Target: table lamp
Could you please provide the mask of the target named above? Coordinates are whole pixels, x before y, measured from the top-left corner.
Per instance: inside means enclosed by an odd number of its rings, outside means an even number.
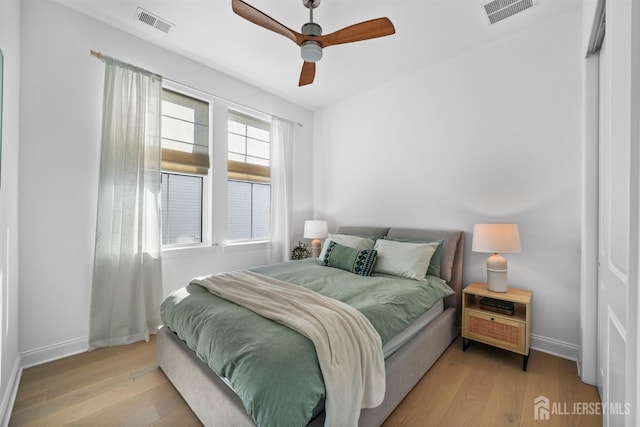
[[[521,253],[521,246],[518,228],[518,224],[474,224],[472,251],[476,252],[493,253],[487,260],[487,286],[490,291],[495,292],[507,292],[507,260],[499,254],[502,253]]]
[[[328,233],[327,222],[324,220],[306,220],[304,226],[303,238],[313,239],[311,245],[311,249],[312,257],[319,257],[321,250],[321,243],[320,239],[327,237]]]

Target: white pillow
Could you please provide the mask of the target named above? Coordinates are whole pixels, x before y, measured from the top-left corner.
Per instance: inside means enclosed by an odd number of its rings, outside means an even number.
[[[377,251],[377,259],[374,268],[374,273],[384,273],[421,281],[425,281],[430,261],[440,242],[420,243],[401,242],[382,239],[378,239],[374,247]]]
[[[341,245],[357,249],[373,249],[374,247],[375,241],[370,238],[352,235],[340,234],[328,234],[328,236],[325,240],[319,258],[321,260],[323,260],[329,243],[332,240]]]

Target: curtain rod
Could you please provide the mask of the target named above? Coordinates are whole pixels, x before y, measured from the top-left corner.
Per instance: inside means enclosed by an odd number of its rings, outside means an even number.
[[[105,58],[105,57],[102,53],[91,50],[90,51],[90,55],[95,57],[99,60],[103,62],[104,62]]]
[[[220,100],[233,104],[237,105],[244,108],[251,109],[251,110],[265,114],[259,111],[254,108],[246,106],[219,96],[214,95],[207,92],[208,95]],[[90,50],[90,55],[94,57],[103,62],[105,59],[105,55],[99,52],[93,51],[95,50]],[[166,79],[171,82],[178,85],[184,86],[197,91],[202,92],[203,91],[181,83],[176,82],[170,79]],[[304,126],[302,123],[298,122],[296,124],[300,127]],[[280,118],[280,116],[269,114],[271,116]]]

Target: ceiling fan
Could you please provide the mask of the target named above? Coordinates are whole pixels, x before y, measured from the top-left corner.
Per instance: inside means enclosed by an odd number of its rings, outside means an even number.
[[[321,26],[313,22],[313,9],[319,6],[321,0],[302,0],[304,6],[310,10],[310,21],[302,26],[301,33],[292,30],[250,5],[241,0],[232,0],[232,8],[235,13],[251,22],[288,38],[301,47],[301,56],[304,61],[298,86],[310,85],[314,80],[316,68],[315,63],[322,58],[322,49],[329,46],[371,39],[394,34],[395,29],[391,21],[386,17],[371,20],[352,25],[323,36]]]

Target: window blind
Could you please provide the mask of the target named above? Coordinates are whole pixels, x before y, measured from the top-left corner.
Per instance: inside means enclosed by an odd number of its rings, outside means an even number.
[[[162,173],[161,188],[162,214],[162,244],[166,245],[202,242],[202,205],[203,177],[166,173]]]
[[[270,237],[270,220],[271,186],[266,184],[230,180],[228,183],[228,239],[232,241],[247,240],[268,240]]]
[[[209,153],[209,103],[166,89],[163,89],[162,102],[162,169],[168,171],[206,175],[210,166]]]

